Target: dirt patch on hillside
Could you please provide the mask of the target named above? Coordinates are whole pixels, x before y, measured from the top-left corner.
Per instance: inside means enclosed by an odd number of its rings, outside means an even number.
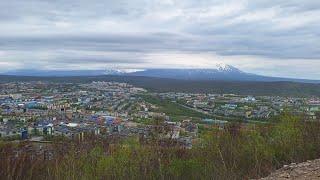
[[[293,164],[282,166],[284,167],[274,172],[266,178],[262,178],[262,180],[275,180],[273,179],[280,180],[286,180],[290,179],[299,180],[320,180],[320,159],[316,159],[318,160],[314,160],[296,164],[297,163],[291,163]]]

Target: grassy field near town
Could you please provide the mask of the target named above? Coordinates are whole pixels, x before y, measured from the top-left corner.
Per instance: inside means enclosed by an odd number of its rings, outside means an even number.
[[[147,102],[155,105],[159,107],[159,108],[157,111],[166,113],[166,115],[170,116],[171,120],[175,121],[180,120],[186,117],[203,118],[211,117],[209,116],[211,115],[207,115],[200,112],[195,111],[179,105],[179,104],[172,102],[169,100],[165,99],[161,99],[161,98],[157,96],[153,96],[148,94],[141,95],[141,97]]]

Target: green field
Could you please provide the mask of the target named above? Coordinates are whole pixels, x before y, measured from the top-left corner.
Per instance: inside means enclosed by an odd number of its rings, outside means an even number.
[[[148,94],[143,94],[145,95],[141,95],[141,99],[142,98],[147,102],[155,105],[159,107],[160,108],[155,111],[159,112],[163,112],[170,117],[172,121],[177,121],[187,117],[198,118],[196,119],[203,118],[209,118],[210,116],[184,107],[178,104],[166,99],[161,99],[161,98],[157,96],[153,96]]]

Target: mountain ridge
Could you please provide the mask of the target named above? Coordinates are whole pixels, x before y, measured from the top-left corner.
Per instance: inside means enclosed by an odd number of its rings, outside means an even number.
[[[30,70],[26,69],[10,71],[0,74],[3,75],[26,76],[43,77],[54,77],[87,76],[116,75],[117,76],[140,76],[145,77],[164,78],[171,79],[204,81],[208,80],[229,81],[241,81],[270,82],[285,81],[292,82],[315,83],[320,83],[320,80],[299,79],[295,78],[291,78],[275,77],[259,75],[245,72],[233,66],[225,64],[220,63],[211,68],[160,68],[138,69],[117,69],[95,70],[34,70]]]

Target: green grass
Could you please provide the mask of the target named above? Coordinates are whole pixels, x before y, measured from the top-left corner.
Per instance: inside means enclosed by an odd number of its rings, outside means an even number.
[[[143,124],[147,125],[151,125],[154,124],[154,120],[149,118],[137,118],[133,120],[135,121],[134,122]]]
[[[184,107],[167,99],[162,99],[159,97],[146,94],[147,95],[141,95],[142,98],[147,102],[155,105],[159,107],[160,108],[155,111],[162,112],[163,112],[167,115],[170,116],[171,120],[175,121],[180,120],[187,117],[202,118],[206,118],[211,117],[200,112],[195,111]]]

